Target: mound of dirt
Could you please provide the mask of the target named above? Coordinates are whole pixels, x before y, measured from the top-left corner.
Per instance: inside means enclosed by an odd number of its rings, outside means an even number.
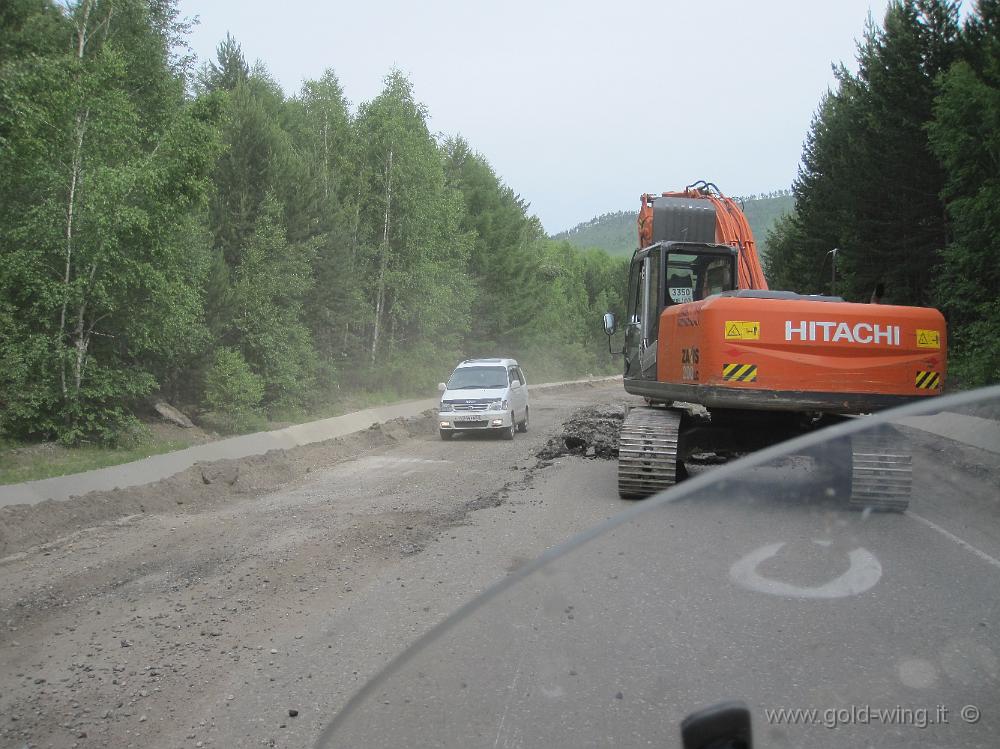
[[[433,410],[426,410],[418,417],[409,418],[401,417],[381,423],[376,422],[369,427],[369,431],[376,431],[390,441],[400,441],[417,436],[436,435],[436,425],[437,413]]]
[[[536,454],[540,461],[548,461],[564,455],[573,455],[590,458],[618,459],[619,434],[625,413],[625,404],[607,404],[583,408],[577,411],[563,424],[561,432],[546,443]]]
[[[273,450],[263,455],[234,460],[199,463],[178,474],[154,483],[125,489],[91,493],[64,501],[47,501],[32,505],[11,505],[0,508],[0,558],[59,539],[80,530],[136,514],[190,509],[196,511],[208,505],[229,501],[236,498],[258,496],[302,477],[314,469],[323,468],[359,455],[364,451],[420,436],[436,436],[436,412],[426,411],[417,417],[396,419],[344,437],[286,450]]]

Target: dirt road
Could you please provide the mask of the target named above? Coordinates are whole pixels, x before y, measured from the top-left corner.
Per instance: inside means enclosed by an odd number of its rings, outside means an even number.
[[[5,558],[0,563],[0,743],[5,747],[163,746],[167,747],[310,746],[326,722],[361,683],[410,642],[484,588],[544,550],[628,506],[616,497],[614,472],[607,461],[565,458],[539,462],[535,455],[566,417],[582,405],[625,401],[619,384],[533,397],[531,431],[511,442],[471,438],[440,442],[431,419],[390,425],[343,440],[204,471],[197,469],[154,486],[6,514]]]
[[[464,603],[554,545],[633,505],[618,499],[611,445],[584,430],[604,423],[611,431],[626,395],[614,384],[536,394],[532,399],[531,430],[511,441],[465,437],[442,443],[432,416],[384,424],[335,441],[194,469],[153,485],[64,502],[0,508],[0,714],[0,747],[309,747],[348,698],[390,659]],[[521,641],[503,650],[507,609],[483,609],[469,627],[468,652],[496,655],[494,666],[432,650],[426,667],[450,685],[476,682],[484,701],[471,711],[498,737],[542,724],[581,689],[597,690],[585,714],[560,741],[580,747],[591,734],[632,736],[634,710],[648,707],[649,736],[667,747],[686,711],[733,693],[765,705],[866,703],[992,706],[999,677],[995,623],[1000,590],[1000,508],[995,491],[1000,455],[914,429],[914,495],[906,515],[857,513],[826,493],[822,465],[796,458],[756,469],[715,496],[665,506],[658,524],[636,519],[636,537],[611,532],[588,568],[569,559],[566,576],[536,576],[548,602],[572,597],[572,605],[546,605],[534,634],[537,650],[514,660],[538,666],[538,691],[523,682],[515,695],[504,654],[526,648]],[[379,701],[359,719],[361,740],[339,745],[419,743],[414,722]],[[981,722],[939,727],[940,745],[993,746],[999,718],[985,711]],[[793,745],[870,744],[867,734],[835,734],[821,726]],[[619,640],[657,649],[634,662],[607,648],[609,626]],[[555,673],[551,666],[569,663],[566,647],[589,666],[590,679],[575,680],[581,666]],[[556,434],[593,458],[560,455],[549,438]],[[494,716],[497,693],[511,698],[511,721]],[[885,745],[910,746],[914,735],[894,728]],[[568,441],[563,431],[583,407],[590,412]],[[853,637],[853,659],[826,649]],[[679,683],[649,663],[681,666]],[[592,634],[564,639],[569,619]],[[850,576],[862,551],[865,586]],[[443,724],[460,729],[429,710],[431,735]],[[823,690],[842,683],[855,686],[832,695]],[[734,577],[747,558],[757,566]],[[713,470],[711,460],[688,471]]]

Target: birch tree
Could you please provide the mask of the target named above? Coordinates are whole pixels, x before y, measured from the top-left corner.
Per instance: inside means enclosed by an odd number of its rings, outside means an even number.
[[[182,77],[172,68],[171,40],[176,30],[170,3],[147,4],[136,0],[83,0],[44,11],[46,22],[59,26],[61,38],[33,55],[3,61],[0,77],[4,100],[12,104],[2,126],[6,146],[0,154],[2,182],[0,289],[22,323],[4,349],[20,363],[1,381],[4,431],[58,436],[71,443],[96,436],[112,440],[129,412],[130,402],[157,386],[148,355],[181,355],[199,340],[200,298],[189,282],[205,248],[178,245],[175,232],[202,199],[215,136],[207,113],[184,105]]]
[[[411,83],[397,70],[386,76],[384,90],[376,99],[360,106],[356,126],[359,178],[361,186],[360,215],[362,258],[358,280],[366,288],[368,327],[368,359],[373,368],[383,369],[388,360],[401,351],[409,352],[411,368],[415,358],[428,361],[442,354],[456,351],[469,318],[472,290],[466,271],[472,236],[461,229],[462,197],[446,186],[441,152],[427,128],[425,109],[415,101]]]
[[[364,302],[357,279],[358,260],[359,184],[354,168],[356,158],[348,105],[338,79],[332,70],[328,70],[318,79],[304,82],[298,95],[289,101],[284,121],[291,136],[299,177],[296,181],[295,198],[286,202],[285,211],[289,242],[314,241],[316,249],[313,262],[314,285],[305,302],[304,319],[310,329],[325,373],[323,380],[329,385],[339,384],[342,369],[350,369],[362,348],[356,313]]]

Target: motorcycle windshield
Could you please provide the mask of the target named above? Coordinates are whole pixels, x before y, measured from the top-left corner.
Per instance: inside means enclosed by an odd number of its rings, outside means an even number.
[[[319,746],[536,747],[681,746],[680,722],[691,712],[733,698],[747,703],[757,747],[933,746],[996,747],[1000,726],[1000,387],[865,417],[777,446],[690,479],[554,550],[491,589],[425,636],[360,691],[321,735]],[[911,499],[905,512],[873,511],[872,505],[900,510],[908,493]]]

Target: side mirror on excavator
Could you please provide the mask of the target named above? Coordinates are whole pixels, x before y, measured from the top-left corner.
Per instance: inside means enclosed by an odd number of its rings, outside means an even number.
[[[611,344],[611,338],[617,330],[617,321],[614,313],[608,312],[603,315],[603,325],[605,333],[608,335],[608,341],[609,353],[614,354],[624,354],[624,349],[617,351],[613,350]]]

